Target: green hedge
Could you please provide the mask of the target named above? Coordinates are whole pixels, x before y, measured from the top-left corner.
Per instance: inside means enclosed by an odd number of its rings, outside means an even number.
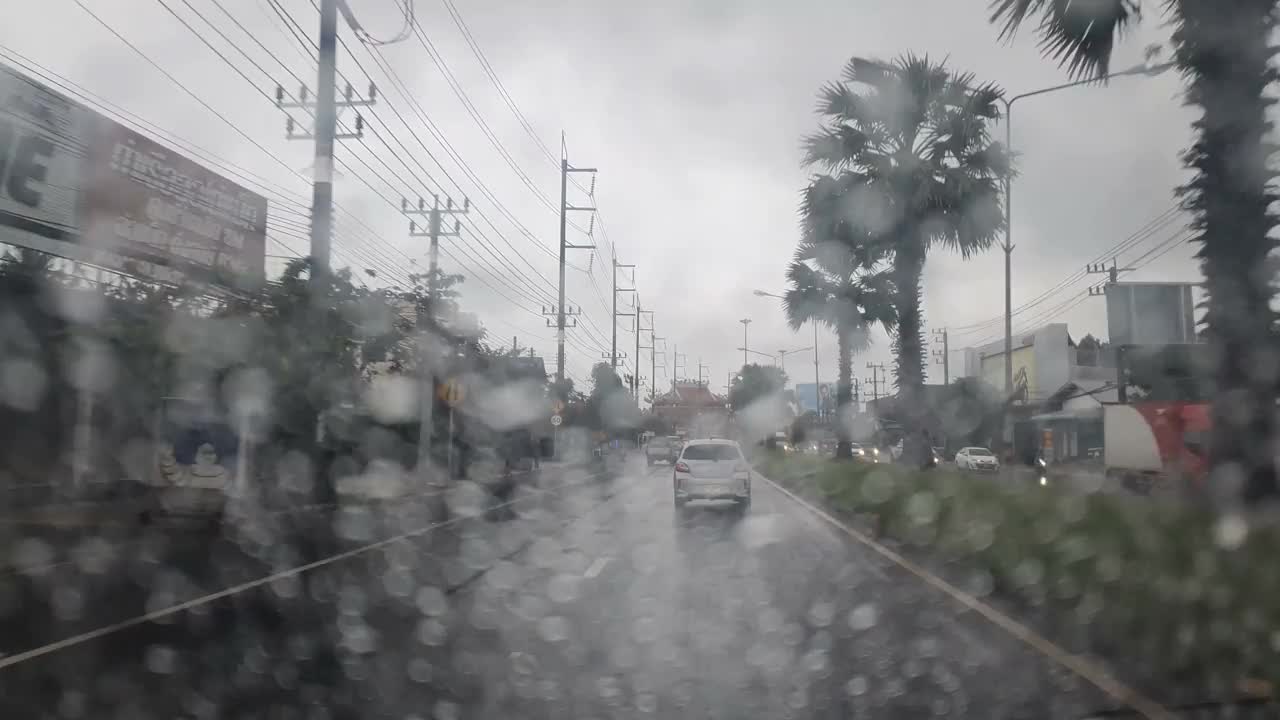
[[[970,476],[945,468],[920,473],[896,465],[829,461],[777,454],[758,458],[757,468],[771,479],[820,499],[830,511],[872,516],[878,533],[927,550],[977,580],[965,589],[980,595],[989,590],[1016,602],[1066,640],[1086,635],[1091,649],[1115,660],[1131,663],[1146,677],[1192,684],[1200,689],[1232,691],[1245,676],[1280,683],[1280,530],[1271,526],[1256,527],[1243,534],[1239,519],[1221,519],[1204,508],[1168,505],[1130,496],[1082,493],[1065,488]]]

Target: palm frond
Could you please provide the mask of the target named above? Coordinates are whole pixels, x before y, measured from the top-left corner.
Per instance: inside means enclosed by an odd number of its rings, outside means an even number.
[[[855,56],[848,61],[842,73],[843,82],[865,85],[872,88],[883,89],[897,82],[898,73],[893,64],[878,59],[859,57]]]
[[[1000,0],[990,0],[990,22],[1002,25],[999,38],[1010,41],[1030,16],[1038,16],[1038,42],[1044,54],[1066,68],[1069,76],[1076,78],[1104,78],[1108,73],[1115,40],[1124,34],[1132,24],[1140,20],[1141,14],[1140,0]]]
[[[838,169],[855,159],[866,149],[868,142],[866,134],[854,126],[846,124],[838,124],[824,128],[819,132],[805,138],[804,143],[805,152],[803,161],[804,165],[820,165],[830,170]]]

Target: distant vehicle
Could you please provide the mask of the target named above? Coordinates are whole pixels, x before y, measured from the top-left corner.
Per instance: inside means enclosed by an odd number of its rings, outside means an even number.
[[[968,447],[960,449],[955,458],[957,468],[965,470],[995,472],[999,470],[1000,465],[998,459],[989,449],[981,447]]]
[[[678,510],[691,500],[732,500],[741,511],[749,508],[751,501],[751,470],[738,442],[730,440],[693,440],[684,446],[674,467],[673,476],[674,503]]]
[[[669,442],[669,451],[668,462],[674,464],[678,458],[680,452],[683,446],[686,442],[685,438],[681,436],[668,436],[667,439]]]
[[[867,460],[869,456],[868,450],[859,443],[851,443],[851,457],[858,460]]]
[[[655,437],[649,440],[645,447],[645,453],[647,465],[652,466],[658,462],[671,462],[673,455],[673,444],[669,437]]]

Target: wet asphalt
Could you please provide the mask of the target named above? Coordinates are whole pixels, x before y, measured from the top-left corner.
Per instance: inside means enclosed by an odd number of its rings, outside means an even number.
[[[522,480],[503,507],[481,486],[464,483],[443,492],[390,502],[346,502],[336,513],[295,513],[286,521],[249,510],[219,536],[174,533],[148,538],[78,538],[73,548],[45,545],[36,562],[0,571],[0,653],[0,716],[27,718],[600,718],[1078,718],[1113,704],[1092,687],[980,616],[828,525],[759,477],[753,478],[753,504],[745,514],[715,503],[673,507],[670,466],[647,467],[638,455],[606,478],[551,464]],[[350,554],[295,574],[288,570],[319,555],[291,541],[332,522],[341,537],[324,552]],[[123,621],[124,627],[44,652],[50,644]],[[245,588],[205,602],[200,598],[239,584]]]

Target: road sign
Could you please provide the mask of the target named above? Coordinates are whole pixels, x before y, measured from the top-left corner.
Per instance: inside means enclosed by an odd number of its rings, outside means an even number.
[[[556,427],[560,426],[562,423],[562,417],[558,414],[556,414],[551,417],[551,424]]]
[[[455,407],[459,405],[465,397],[465,391],[461,383],[455,379],[450,379],[441,386],[439,392],[439,397],[451,407]]]

